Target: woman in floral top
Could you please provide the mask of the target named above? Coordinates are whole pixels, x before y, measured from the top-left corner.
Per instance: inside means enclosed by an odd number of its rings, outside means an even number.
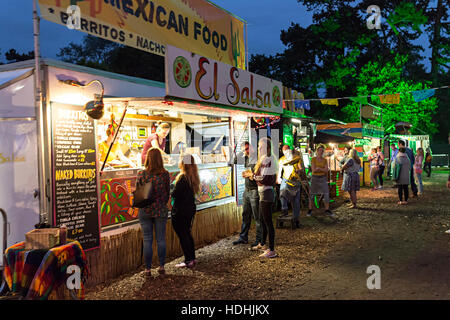
[[[153,253],[152,245],[153,243],[153,229],[155,229],[156,240],[158,249],[158,255],[160,266],[157,273],[165,274],[166,241],[165,237],[168,212],[167,204],[169,199],[170,185],[170,177],[168,171],[164,169],[161,153],[158,148],[152,148],[148,150],[145,165],[146,169],[139,172],[136,183],[142,184],[152,181],[152,192],[151,197],[153,201],[149,206],[139,209],[139,221],[143,231],[143,247],[146,270],[145,272],[147,276],[151,276],[151,268]]]

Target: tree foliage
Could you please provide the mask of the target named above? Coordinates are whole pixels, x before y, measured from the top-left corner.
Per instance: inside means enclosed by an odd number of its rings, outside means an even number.
[[[364,96],[415,91],[429,88],[429,84],[414,83],[410,80],[406,80],[403,76],[403,69],[407,61],[407,56],[396,55],[395,59],[390,62],[383,64],[378,61],[370,62],[362,69],[357,78],[358,84],[356,91],[357,96]],[[414,134],[422,134],[425,132],[432,134],[437,132],[437,125],[431,120],[437,109],[437,97],[429,98],[419,102],[415,102],[411,93],[405,93],[400,95],[400,104],[381,104],[379,99],[372,99],[371,104],[378,106],[382,108],[382,116],[375,120],[371,120],[370,123],[383,127],[391,133],[394,132],[393,125],[398,122],[403,121],[409,122],[413,125],[412,129]],[[352,103],[343,108],[347,121],[352,122],[359,122],[359,103]]]

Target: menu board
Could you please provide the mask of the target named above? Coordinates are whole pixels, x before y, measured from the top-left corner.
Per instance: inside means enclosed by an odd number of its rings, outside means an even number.
[[[244,158],[241,156],[237,159],[236,171],[235,169],[236,195],[236,199],[238,207],[239,206],[243,205],[243,195],[245,188],[245,178],[242,177],[242,174],[245,170],[244,162]],[[234,121],[234,141],[236,148],[236,153],[242,156],[241,151],[241,144],[246,141],[249,141],[249,127],[246,122]]]
[[[79,241],[84,250],[100,247],[99,215],[99,207],[97,183],[98,176],[96,166],[96,140],[93,120],[83,111],[82,107],[52,103],[52,162],[53,184],[53,204],[54,226],[66,225],[68,229],[67,237]]]
[[[235,179],[236,183],[236,197],[237,205],[239,206],[243,205],[243,196],[245,189],[245,178],[242,177],[242,173],[246,170],[245,166],[241,164],[237,164],[236,167],[236,171],[235,169],[236,175]]]

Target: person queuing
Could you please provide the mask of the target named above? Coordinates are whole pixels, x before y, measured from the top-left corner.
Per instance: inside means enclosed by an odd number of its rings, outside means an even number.
[[[314,195],[323,195],[323,199],[325,206],[325,213],[334,218],[335,216],[329,208],[329,196],[328,173],[329,169],[327,161],[323,156],[325,148],[322,144],[317,148],[316,157],[311,158],[311,171],[312,171],[310,192],[309,207],[307,214],[308,218],[312,216],[312,206],[314,199]]]
[[[370,178],[372,182],[373,186],[372,191],[379,189],[378,179],[379,165],[379,156],[376,148],[371,148],[371,153],[368,158],[368,161],[370,161]]]
[[[361,161],[355,149],[351,149],[348,159],[342,167],[342,169],[344,172],[343,182],[342,186],[342,190],[348,192],[351,200],[350,208],[357,209],[357,193],[360,189],[360,183],[359,172],[361,168]]]
[[[258,186],[256,182],[247,177],[244,177],[244,173],[242,174],[245,179],[245,187],[243,195],[243,201],[242,222],[241,231],[239,235],[239,239],[233,242],[233,245],[244,244],[248,243],[248,233],[250,229],[252,217],[254,219],[256,227],[256,241],[250,247],[255,249],[262,240],[261,220],[259,210],[259,201]],[[253,148],[249,142],[244,142],[242,145],[242,153],[244,157],[244,167],[248,170],[252,171],[254,168],[257,161],[257,155]]]
[[[417,153],[415,157],[414,168],[414,175],[416,182],[418,186],[418,195],[420,195],[423,193],[423,189],[422,174],[423,171],[422,166],[423,168],[424,153],[423,148],[417,148]]]
[[[296,227],[300,227],[299,221],[300,213],[301,189],[300,173],[303,169],[301,163],[301,154],[292,150],[288,145],[284,145],[282,149],[283,155],[279,161],[279,168],[277,178],[277,184],[280,184],[280,199],[282,212],[281,216],[288,216],[288,205],[290,202],[293,209],[293,215]]]
[[[265,251],[259,257],[269,258],[273,258],[277,256],[274,246],[275,236],[275,231],[272,219],[272,208],[274,200],[274,186],[276,182],[277,171],[277,161],[275,157],[272,153],[272,144],[270,138],[261,138],[258,143],[258,160],[253,170],[245,172],[244,176],[254,180],[257,182],[259,195],[259,210],[262,220],[262,236],[261,243],[254,249],[260,249]],[[266,241],[268,235],[269,241],[269,248],[266,247]]]
[[[431,152],[429,151],[427,151],[424,164],[423,170],[427,173],[427,177],[429,178],[431,174],[431,167],[432,159]]]
[[[400,147],[399,152],[396,158],[394,165],[394,178],[397,184],[399,200],[398,204],[402,205],[406,205],[409,197],[408,186],[410,182],[411,163],[406,153],[406,147]],[[404,201],[402,200],[404,195]]]
[[[407,155],[410,160],[410,178],[411,190],[413,194],[413,198],[417,198],[418,196],[418,190],[414,177],[414,167],[415,158],[412,149],[406,147],[406,145],[405,141],[401,140],[399,142],[399,147],[401,148],[405,148],[406,152]]]
[[[384,155],[382,151],[380,146],[377,147],[378,162],[379,169],[378,172],[379,185],[379,189],[382,189],[383,187],[383,175],[385,168]]]
[[[348,145],[349,146],[345,146],[344,151],[344,155],[340,161],[339,160],[339,164],[341,167],[345,165],[344,164],[348,161],[350,152],[352,149],[352,147]]]
[[[155,148],[150,148],[147,153],[145,165],[145,170],[138,171],[137,182],[141,184],[152,182],[152,203],[147,207],[139,209],[138,218],[143,231],[143,246],[145,265],[145,276],[151,276],[151,269],[153,254],[152,243],[153,245],[153,231],[154,229],[157,245],[157,252],[160,265],[158,269],[158,274],[165,274],[164,268],[166,255],[166,226],[168,215],[168,211],[167,204],[169,199],[170,187],[170,177],[168,171],[164,168],[161,154],[159,149]]]
[[[398,150],[395,143],[392,143],[391,146],[391,156],[389,164],[389,168],[388,173],[391,178],[393,176],[393,172],[395,159],[398,153]],[[396,187],[394,184],[393,187]]]
[[[176,267],[181,268],[187,267],[191,269],[195,267],[197,263],[195,255],[195,246],[191,231],[196,211],[195,195],[200,192],[200,180],[197,166],[192,155],[188,154],[183,154],[180,159],[179,166],[180,172],[176,177],[174,190],[172,192],[173,203],[171,217],[174,230],[178,237],[185,257],[185,261],[176,265]]]
[[[150,135],[145,142],[141,156],[142,163],[145,163],[145,159],[147,152],[147,150],[151,148],[151,147],[158,148],[160,151],[162,155],[166,155],[165,150],[166,143],[167,137],[170,131],[170,125],[167,123],[160,123],[157,128],[155,133]]]

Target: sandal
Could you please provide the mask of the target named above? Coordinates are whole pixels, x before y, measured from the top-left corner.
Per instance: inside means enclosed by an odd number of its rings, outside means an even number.
[[[403,201],[400,201],[396,204],[401,205],[403,204]]]
[[[152,276],[151,271],[151,269],[146,269],[144,272],[145,277],[151,277]]]
[[[165,275],[165,271],[164,267],[159,267],[158,269],[158,273],[161,275]]]

